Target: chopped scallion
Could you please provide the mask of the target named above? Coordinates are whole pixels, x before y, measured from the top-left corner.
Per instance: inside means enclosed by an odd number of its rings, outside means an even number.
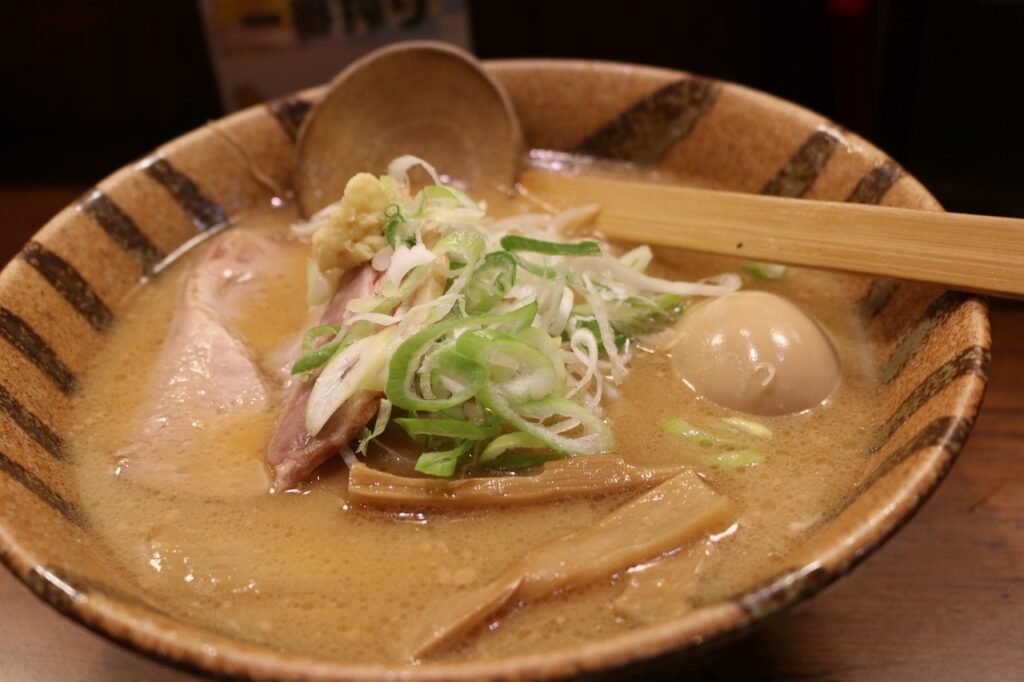
[[[541,441],[528,433],[516,432],[498,436],[488,444],[480,454],[477,461],[482,464],[511,455],[509,451],[528,450],[546,450],[550,449]],[[538,453],[532,453],[530,457],[536,457]],[[543,455],[550,457],[558,457],[558,455]]]
[[[307,374],[321,367],[327,363],[340,348],[342,344],[342,340],[336,340],[304,353],[292,366],[291,373],[296,375],[303,374]]]
[[[379,406],[373,430],[365,429],[358,444],[357,450],[360,454],[365,455],[370,442],[382,434],[386,427],[389,421],[391,413],[391,403],[386,399],[382,399]]]
[[[397,249],[400,244],[404,244],[411,247],[415,244],[416,239],[414,230],[411,223],[407,221],[403,215],[400,207],[396,204],[392,204],[385,209],[384,213],[387,220],[384,230],[384,237],[392,249]]]
[[[743,270],[747,273],[759,279],[766,280],[780,280],[787,274],[788,270],[787,266],[780,264],[757,262],[749,262],[743,265]]]
[[[448,361],[461,370],[466,384],[463,389],[446,398],[436,398],[419,395],[415,391],[416,377],[425,356],[439,339],[457,330],[487,327],[507,328],[514,333],[528,326],[535,318],[537,307],[536,303],[531,303],[504,314],[452,319],[436,323],[410,337],[399,346],[390,360],[386,392],[393,404],[408,410],[431,412],[447,409],[463,403],[475,395],[484,379],[483,368],[468,357],[460,360],[456,353],[447,357]]]
[[[539,253],[548,255],[567,256],[594,256],[602,254],[600,246],[596,241],[586,241],[574,243],[561,243],[529,238],[516,235],[507,235],[500,240],[501,247],[507,251],[523,251]]]
[[[772,430],[760,422],[751,419],[740,417],[728,417],[718,420],[736,430],[738,430],[762,438],[770,438],[773,434]]]
[[[758,451],[749,449],[734,450],[706,456],[706,460],[710,465],[718,468],[729,469],[749,467],[761,464],[764,460],[764,455]]]
[[[314,345],[317,339],[329,335],[337,335],[339,331],[339,326],[335,325],[319,325],[311,328],[304,333],[302,341],[302,352],[307,353],[314,349]]]
[[[489,312],[498,301],[505,296],[515,283],[516,275],[516,259],[506,251],[497,251],[486,254],[482,263],[471,276],[464,290],[466,309],[467,314],[474,315]]]
[[[513,255],[518,266],[527,272],[541,279],[548,280],[554,280],[559,278],[561,274],[557,269],[544,266],[534,263],[517,255]]]
[[[663,423],[663,430],[667,433],[685,439],[703,446],[729,447],[730,443],[719,437],[696,428],[681,418],[672,418]]]
[[[492,438],[500,433],[500,428],[497,423],[479,424],[463,420],[447,418],[412,418],[402,417],[393,420],[412,436],[435,436],[473,440]]]
[[[415,470],[430,475],[440,477],[450,477],[454,474],[460,460],[470,449],[472,445],[471,441],[466,441],[448,450],[426,452],[420,455],[415,466]]]

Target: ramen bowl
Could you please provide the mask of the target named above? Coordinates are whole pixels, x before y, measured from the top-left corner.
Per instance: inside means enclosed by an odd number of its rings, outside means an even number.
[[[421,664],[354,664],[293,654],[233,638],[164,611],[125,578],[89,524],[67,462],[68,410],[81,376],[137,288],[176,252],[247,211],[287,196],[298,127],[322,91],[313,89],[232,115],[180,137],[106,179],[46,224],[0,273],[0,555],[10,570],[52,607],[115,642],[174,665],[224,676],[258,679],[538,679],[638,675],[679,670],[814,594],[852,569],[907,521],[942,480],[964,445],[983,396],[989,359],[990,338],[986,305],[978,298],[925,285],[836,274],[862,319],[881,373],[876,413],[866,447],[864,471],[842,502],[818,521],[808,539],[787,557],[787,568],[770,579],[674,620],[562,650],[489,660]],[[518,114],[529,148],[577,153],[619,161],[706,186],[771,195],[942,210],[928,191],[874,146],[806,109],[751,89],[675,71],[615,63],[549,60],[488,62],[487,69],[505,87]]]

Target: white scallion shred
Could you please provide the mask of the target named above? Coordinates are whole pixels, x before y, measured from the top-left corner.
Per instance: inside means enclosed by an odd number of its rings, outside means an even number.
[[[720,419],[720,421],[740,431],[762,438],[769,438],[773,435],[773,431],[769,427],[762,423],[749,418],[739,417],[727,417]]]
[[[371,267],[378,272],[386,272],[389,268],[394,251],[390,246],[386,246],[375,254],[371,261]]]
[[[739,276],[731,273],[695,283],[672,281],[654,277],[638,272],[616,258],[608,256],[576,258],[572,264],[577,272],[618,280],[620,284],[651,292],[687,296],[719,296],[738,290],[743,282]]]
[[[339,455],[349,469],[353,468],[358,462],[358,460],[351,448],[346,446],[339,450]]]
[[[398,323],[403,319],[404,315],[400,314],[391,315],[379,313],[366,312],[368,313],[357,313],[346,318],[346,323],[353,324],[363,321],[369,322],[376,325],[383,326],[389,326]]]
[[[600,332],[600,341],[604,348],[610,364],[612,377],[615,383],[621,383],[626,374],[625,359],[621,355],[615,341],[615,335],[610,323],[604,299],[594,291],[594,287],[591,283],[585,296],[591,307]]]
[[[403,155],[391,161],[388,167],[388,175],[394,179],[401,187],[408,187],[409,184],[408,173],[413,167],[418,166],[422,167],[430,176],[435,184],[439,185],[443,184],[434,166],[422,159],[413,155]]]
[[[641,273],[645,272],[647,268],[653,260],[653,251],[648,245],[639,245],[618,258],[621,262],[636,271]]]
[[[307,263],[306,273],[307,291],[307,305],[316,306],[325,304],[337,290],[341,273],[335,270],[324,274],[318,268],[315,260],[309,259]]]
[[[603,391],[603,377],[598,368],[599,353],[598,342],[591,330],[581,328],[574,331],[570,339],[570,347],[572,351],[572,355],[579,363],[574,369],[582,367],[583,372],[581,376],[574,377],[575,385],[565,396],[571,398],[582,392],[588,407],[595,409],[600,405]],[[592,383],[594,389],[588,392]]]
[[[316,380],[309,397],[306,415],[306,429],[312,435],[317,435],[335,412],[354,394],[363,390],[383,390],[388,348],[394,337],[394,327],[388,327],[376,334],[351,344],[333,356]]]
[[[384,281],[393,286],[397,287],[409,272],[420,265],[425,265],[434,261],[436,257],[428,248],[420,242],[410,248],[402,243],[392,254],[388,268],[384,275]]]
[[[553,217],[550,223],[550,231],[555,235],[563,237],[575,237],[587,231],[586,228],[593,223],[601,208],[599,204],[588,204],[565,210]]]

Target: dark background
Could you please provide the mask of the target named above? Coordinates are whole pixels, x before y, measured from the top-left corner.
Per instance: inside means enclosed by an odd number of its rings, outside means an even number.
[[[949,209],[1024,217],[1024,1],[802,0],[763,3],[754,0],[553,2],[541,0],[468,0],[475,52],[481,57],[558,56],[622,60],[673,67],[743,83],[803,103],[876,143],[918,176]],[[61,0],[6,2],[0,12],[0,185],[88,185],[168,139],[221,113],[196,4],[189,0],[133,2]]]

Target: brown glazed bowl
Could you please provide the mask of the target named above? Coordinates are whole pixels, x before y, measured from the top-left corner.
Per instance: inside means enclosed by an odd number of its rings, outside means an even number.
[[[681,619],[570,649],[503,660],[420,665],[354,665],[293,655],[231,639],[167,615],[125,580],[89,527],[66,463],[64,442],[68,408],[77,380],[139,283],[182,244],[287,191],[297,127],[320,91],[313,90],[235,114],[178,138],[137,163],[118,171],[52,219],[0,273],[0,555],[10,570],[53,607],[112,640],[173,664],[225,676],[259,679],[534,679],[572,676],[645,678],[657,671],[676,670],[815,593],[850,570],[912,516],[945,475],[964,444],[985,390],[990,343],[987,309],[980,299],[923,285],[841,276],[849,296],[856,301],[878,350],[882,379],[867,466],[844,502],[790,558],[789,570],[726,601],[698,609]],[[747,88],[662,69],[580,61],[498,61],[486,65],[512,96],[529,147],[581,152],[634,162],[710,185],[738,191],[942,210],[929,192],[874,146],[805,109]]]

